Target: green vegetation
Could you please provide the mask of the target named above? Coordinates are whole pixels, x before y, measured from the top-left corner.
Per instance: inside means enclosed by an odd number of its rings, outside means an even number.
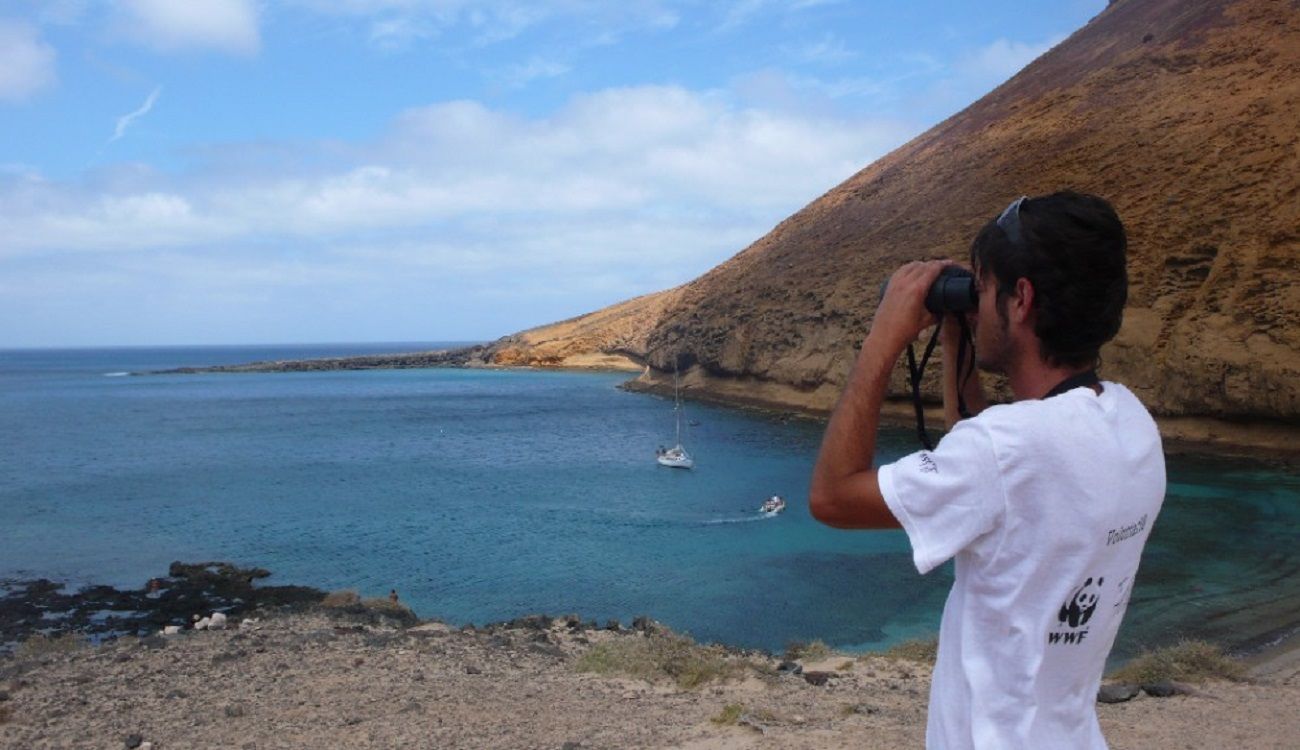
[[[911,661],[922,663],[933,664],[937,658],[938,644],[938,637],[934,637],[926,639],[913,639],[899,643],[879,654],[886,658]]]
[[[33,635],[19,644],[15,651],[15,657],[22,659],[72,653],[88,647],[84,637],[76,633],[65,633],[52,637],[45,635]]]
[[[1184,640],[1172,646],[1145,652],[1109,675],[1109,680],[1139,684],[1148,684],[1167,681],[1200,682],[1209,679],[1241,680],[1246,671],[1243,664],[1225,654],[1218,646],[1200,640]]]
[[[820,640],[814,640],[810,642],[792,641],[787,644],[784,657],[786,660],[819,661],[830,657],[833,653],[829,646]]]
[[[653,633],[643,636],[624,636],[594,646],[578,659],[576,670],[604,675],[621,675],[652,681],[668,678],[684,689],[691,689],[713,681],[729,679],[745,668],[745,663],[728,658],[725,650],[719,646],[697,644],[687,636],[670,633]]]

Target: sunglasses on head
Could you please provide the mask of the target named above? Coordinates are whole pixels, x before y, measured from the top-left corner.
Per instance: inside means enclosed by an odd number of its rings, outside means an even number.
[[[1023,241],[1022,237],[1020,217],[1020,210],[1023,203],[1028,200],[1028,196],[1023,195],[1016,199],[1001,213],[996,222],[997,226],[1004,231],[1013,246],[1020,247]]]

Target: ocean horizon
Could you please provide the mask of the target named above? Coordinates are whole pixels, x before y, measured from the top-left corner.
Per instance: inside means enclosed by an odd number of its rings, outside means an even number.
[[[50,579],[138,588],[176,561],[222,560],[272,570],[268,584],[299,584],[379,596],[394,588],[419,615],[458,624],[482,624],[539,612],[626,621],[645,614],[702,640],[778,651],[793,641],[819,640],[843,650],[875,650],[936,632],[952,566],[918,577],[903,532],[844,532],[821,526],[807,513],[806,488],[824,424],[818,420],[688,401],[684,441],[698,463],[692,472],[658,467],[654,450],[673,441],[672,400],[619,389],[628,373],[445,369],[124,376],[168,368],[430,350],[476,342],[383,342],[375,343],[14,349],[0,351],[0,417],[11,446],[0,458],[0,580]],[[1168,500],[1153,530],[1115,657],[1191,636],[1237,648],[1260,644],[1300,624],[1300,474],[1262,462],[1192,455],[1170,455]],[[891,460],[916,449],[914,431],[893,428],[883,433],[877,458]],[[756,510],[773,493],[789,501],[787,511],[769,519]]]

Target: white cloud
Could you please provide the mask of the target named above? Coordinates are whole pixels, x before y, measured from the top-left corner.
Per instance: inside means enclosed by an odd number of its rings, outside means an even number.
[[[508,67],[502,71],[501,77],[506,86],[513,88],[522,88],[536,80],[559,77],[568,73],[572,69],[569,65],[556,61],[534,57],[526,62]]]
[[[122,26],[123,33],[152,48],[166,52],[196,48],[213,50],[238,55],[254,55],[260,48],[257,7],[252,0],[122,0],[120,10],[124,15]]]
[[[274,319],[278,288],[360,304],[374,295],[400,319],[399,288],[457,336],[508,332],[688,281],[745,247],[789,214],[901,142],[906,132],[889,122],[825,118],[738,107],[723,93],[650,86],[612,89],[576,97],[550,116],[526,118],[469,101],[447,102],[406,111],[374,143],[318,146],[346,165],[322,175],[316,165],[294,169],[279,161],[252,168],[212,147],[213,168],[180,175],[126,167],[95,181],[59,182],[19,169],[0,176],[0,276],[21,287],[23,277],[56,268],[77,269],[77,284],[92,285],[126,271],[137,288],[181,289],[192,300],[249,299]],[[74,294],[70,287],[46,285],[46,295]],[[421,288],[449,290],[440,298],[417,294]],[[117,294],[118,286],[102,281],[102,294]]]
[[[41,40],[38,30],[30,25],[0,20],[0,101],[21,101],[38,91],[54,84],[57,80],[56,67],[57,55],[53,47]]]
[[[141,106],[137,109],[129,113],[118,118],[116,123],[114,132],[109,142],[114,142],[120,139],[131,125],[138,119],[151,111],[161,92],[161,87],[156,87],[149,95]]]
[[[1042,42],[1036,43],[1015,42],[1004,39],[999,39],[980,49],[957,65],[972,77],[1000,81],[1009,78],[1050,49],[1065,39],[1065,35],[1056,35]]]
[[[426,23],[410,18],[385,18],[374,21],[370,26],[369,41],[378,48],[390,51],[403,50],[416,42],[436,36],[438,32]]]
[[[518,0],[292,0],[294,5],[325,15],[372,19],[369,40],[381,49],[400,49],[420,40],[434,38],[466,40],[473,46],[484,46],[512,40],[548,22],[562,22],[570,33],[568,38],[581,37],[580,45],[601,45],[613,43],[628,32],[636,30],[662,31],[676,26],[681,19],[668,0],[628,0],[612,3],[602,0],[535,0],[525,3]]]
[[[784,47],[784,52],[790,57],[800,62],[830,65],[837,65],[851,60],[859,55],[848,47],[843,40],[831,34],[826,34],[819,40],[796,45],[788,45]]]
[[[111,249],[198,246],[234,237],[253,242],[269,234],[322,242],[376,229],[419,235],[432,225],[490,218],[499,226],[578,217],[591,231],[632,217],[673,223],[682,217],[714,216],[758,233],[902,141],[904,130],[890,123],[836,120],[737,108],[718,93],[703,94],[675,87],[634,87],[579,96],[550,118],[524,119],[471,102],[450,102],[404,112],[381,141],[356,150],[354,166],[323,176],[281,174],[281,169],[214,182],[197,175],[174,184],[163,175],[136,172],[96,194],[84,195],[70,186],[27,179],[0,188],[0,228],[8,239],[0,250],[7,255]]]

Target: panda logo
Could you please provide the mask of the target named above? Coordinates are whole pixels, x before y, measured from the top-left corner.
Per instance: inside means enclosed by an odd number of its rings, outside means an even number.
[[[1059,623],[1068,624],[1072,628],[1077,628],[1087,623],[1096,609],[1099,597],[1099,590],[1104,581],[1104,577],[1098,577],[1094,586],[1093,578],[1089,577],[1082,586],[1077,588],[1066,603],[1062,605],[1058,614]]]

